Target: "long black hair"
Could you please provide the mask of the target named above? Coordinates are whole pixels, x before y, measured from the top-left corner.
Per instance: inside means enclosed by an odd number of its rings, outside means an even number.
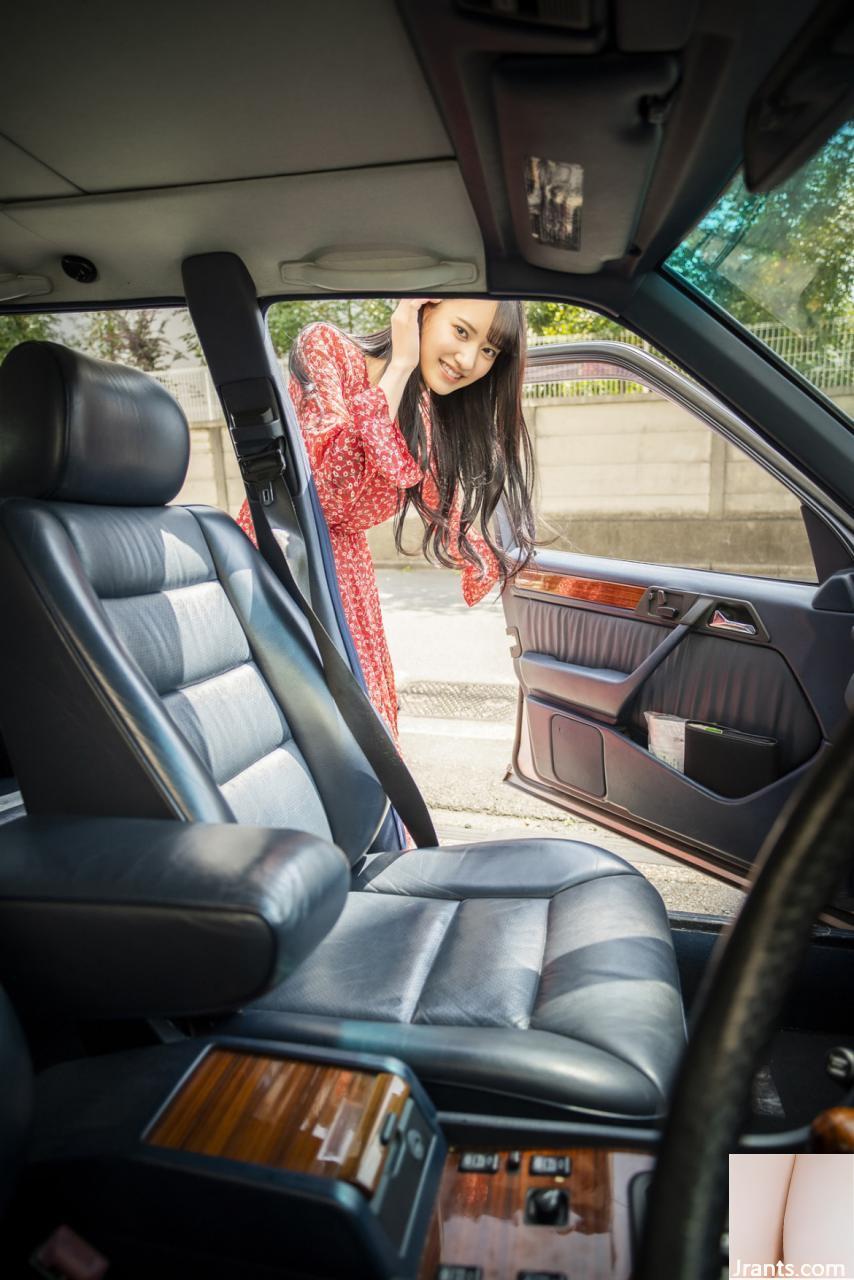
[[[487,375],[447,395],[434,395],[425,385],[417,366],[405,386],[398,412],[398,423],[411,453],[425,473],[430,467],[439,497],[434,507],[425,500],[422,481],[407,490],[393,524],[397,551],[415,555],[402,546],[403,523],[410,506],[418,513],[425,528],[420,553],[446,567],[457,567],[450,548],[450,515],[455,495],[459,493],[461,506],[459,556],[479,569],[484,565],[467,533],[478,528],[497,561],[502,586],[528,563],[536,546],[532,501],[533,479],[533,451],[522,409],[522,389],[526,350],[526,319],[522,302],[500,301],[486,340],[500,351]],[[392,351],[391,327],[366,336],[348,335],[364,354],[388,362]],[[502,497],[515,549],[511,557],[494,539],[491,520]],[[292,351],[290,371],[309,393],[312,382],[300,359],[299,335]],[[421,408],[422,403],[430,408],[430,447]]]

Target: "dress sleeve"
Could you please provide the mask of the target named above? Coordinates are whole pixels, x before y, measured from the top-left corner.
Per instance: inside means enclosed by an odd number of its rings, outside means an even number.
[[[480,557],[484,568],[479,568],[461,557],[459,551],[460,521],[459,511],[455,504],[451,514],[451,527],[450,548],[452,554],[461,566],[462,576],[462,591],[465,602],[471,607],[483,599],[499,579],[499,569],[497,559],[481,535],[471,528],[468,532],[468,540]]]
[[[497,559],[482,536],[475,529],[469,529],[466,537],[482,560],[482,569],[461,556],[459,545],[461,520],[461,501],[457,492],[451,505],[448,551],[461,569],[463,598],[470,607],[478,603],[491,589],[499,579],[499,568]],[[434,506],[438,504],[438,489],[431,474],[424,479],[424,495],[427,502]]]
[[[330,527],[344,523],[356,505],[367,482],[378,475],[401,490],[417,485],[423,475],[396,423],[392,421],[385,393],[378,387],[370,386],[353,391],[356,378],[362,379],[361,356],[347,339],[331,326],[318,322],[302,332],[298,348],[302,366],[311,384],[300,396],[297,412],[320,501]]]

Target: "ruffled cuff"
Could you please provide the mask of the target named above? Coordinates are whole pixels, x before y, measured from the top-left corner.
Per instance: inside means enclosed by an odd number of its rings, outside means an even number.
[[[385,479],[400,489],[406,489],[418,484],[422,477],[421,469],[411,453],[405,439],[396,422],[391,421],[388,402],[384,392],[378,387],[368,387],[353,399],[353,415],[356,432],[371,466]]]
[[[237,517],[236,522],[257,548],[257,537],[255,531],[248,500],[244,500]]]
[[[497,560],[486,544],[477,539],[476,548],[484,563],[482,571],[467,561],[463,561],[462,574],[462,589],[464,600],[469,607],[476,605],[486,596],[499,579],[499,569]]]

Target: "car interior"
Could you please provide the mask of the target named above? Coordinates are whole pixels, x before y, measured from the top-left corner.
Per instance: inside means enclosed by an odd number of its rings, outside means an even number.
[[[242,1277],[718,1277],[724,1267],[728,1153],[851,1150],[854,770],[854,435],[846,410],[667,263],[737,174],[759,194],[792,180],[852,116],[851,12],[835,0],[752,4],[518,0],[317,0],[310,6],[237,5],[72,7],[51,3],[7,16],[10,58],[1,86],[0,318],[185,305],[219,397],[256,520],[257,549],[225,510],[174,502],[187,476],[190,434],[183,409],[154,377],[52,340],[19,341],[0,365],[0,917],[0,1056],[3,1066],[0,1250],[6,1275]],[[530,351],[532,378],[603,360],[656,389],[778,480],[798,501],[815,571],[812,582],[725,572],[543,546],[501,595],[519,698],[510,784],[748,890],[737,920],[668,910],[642,870],[591,841],[538,837],[439,846],[422,796],[367,702],[337,589],[329,539],[265,314],[275,301],[409,294],[568,301],[618,321],[663,357],[616,342],[560,343]],[[685,742],[694,764],[679,772],[650,751],[649,713],[717,727]]]

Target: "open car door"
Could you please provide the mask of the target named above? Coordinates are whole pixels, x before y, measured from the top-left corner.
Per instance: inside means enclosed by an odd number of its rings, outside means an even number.
[[[762,439],[708,393],[655,357],[626,343],[588,343],[533,349],[527,376],[529,385],[550,384],[548,398],[531,401],[539,465],[538,534],[546,544],[504,593],[503,602],[521,694],[510,780],[527,792],[734,880],[743,879],[777,815],[845,720],[854,609],[853,570],[814,496],[797,491],[797,477]],[[815,582],[696,566],[739,558],[727,541],[736,525],[755,540],[762,518],[743,518],[751,484],[765,505],[766,543],[783,525],[801,535],[800,561],[816,560],[810,547],[835,549],[819,556]],[[599,397],[600,416],[583,414],[593,398],[568,393],[602,379],[625,394]],[[661,560],[644,561],[640,525]],[[651,494],[650,485],[680,487],[684,492]],[[746,461],[760,477],[748,481],[740,469]],[[624,554],[587,554],[591,547]],[[597,499],[595,477],[608,492]],[[641,514],[626,519],[627,502]]]

